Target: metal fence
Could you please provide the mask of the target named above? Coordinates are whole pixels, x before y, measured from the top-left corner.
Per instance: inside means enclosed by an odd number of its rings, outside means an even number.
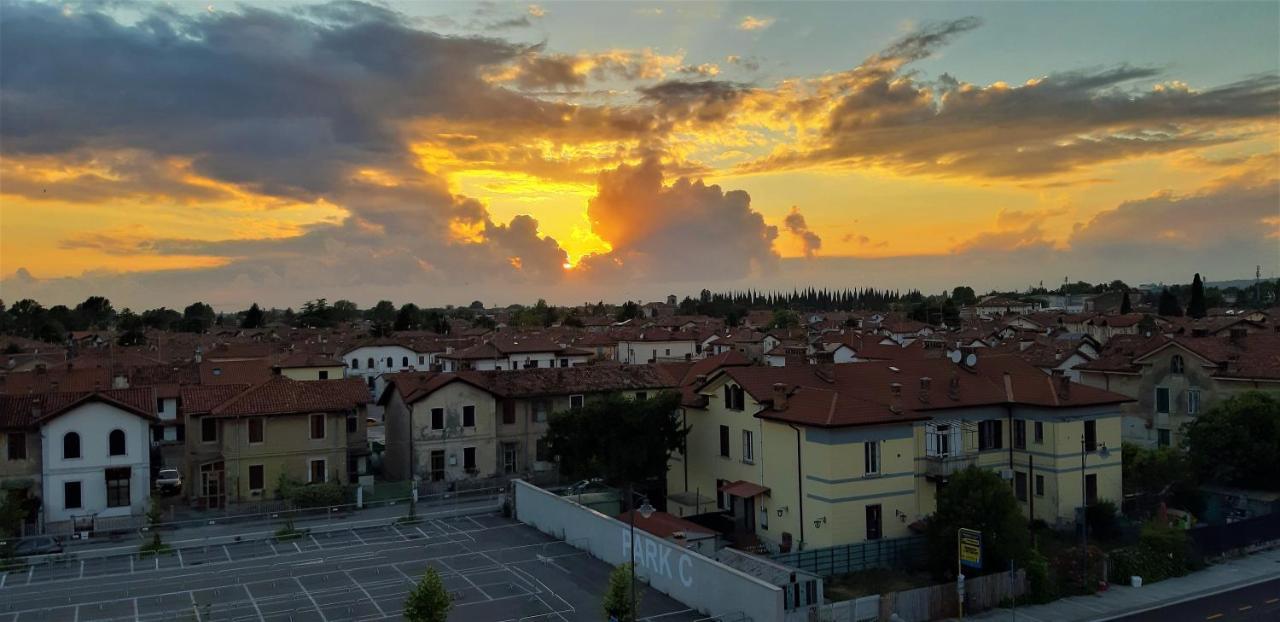
[[[872,568],[910,568],[923,563],[927,556],[926,539],[923,535],[903,538],[873,540],[860,543],[771,555],[774,561],[820,575],[824,578]]]
[[[1206,557],[1215,557],[1231,551],[1258,546],[1273,542],[1280,541],[1280,513],[1275,513],[1225,524],[1199,527],[1188,530],[1188,536],[1194,544],[1197,552]]]

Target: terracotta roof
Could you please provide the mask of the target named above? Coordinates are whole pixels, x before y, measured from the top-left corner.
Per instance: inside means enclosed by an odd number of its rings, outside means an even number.
[[[722,367],[751,365],[751,361],[745,354],[734,350],[692,361],[662,362],[654,364],[657,368],[671,378],[672,385],[680,388],[683,405],[698,407],[705,406],[705,397],[698,393],[697,389],[701,387],[700,377],[704,380]]]
[[[318,353],[297,352],[285,355],[277,359],[274,365],[281,368],[336,367],[345,367],[345,362],[329,355]]]
[[[755,416],[821,427],[841,427],[906,422],[930,418],[932,411],[954,408],[1010,404],[1032,405],[1052,408],[1117,403],[1131,400],[1121,395],[1073,383],[1063,393],[1056,379],[1012,356],[984,356],[973,369],[956,365],[945,359],[875,362],[845,365],[770,367],[732,367],[721,370],[761,403],[768,405]],[[773,407],[775,384],[782,384],[787,392],[786,403],[780,410]],[[922,388],[923,378],[929,378],[929,389]],[[894,395],[892,387],[896,384],[900,394]]]
[[[770,489],[755,483],[742,480],[738,480],[721,486],[719,490],[724,493],[742,498],[751,498],[768,493]]]
[[[36,395],[0,396],[0,427],[11,429],[21,429],[33,427],[72,410],[76,407],[89,402],[103,402],[150,420],[156,419],[154,412],[156,402],[154,393],[149,387],[79,392],[53,392]]]
[[[21,372],[11,372],[2,376],[2,387],[0,393],[19,395],[31,393],[45,393],[53,391],[87,391],[110,388],[113,384],[110,370],[105,367],[82,367],[70,368],[64,365],[51,367]]]
[[[182,412],[188,415],[201,415],[208,414],[213,408],[248,389],[251,385],[245,384],[224,384],[222,385],[194,385],[181,387],[179,397],[179,407]]]
[[[333,380],[296,381],[284,376],[276,376],[267,381],[252,387],[213,408],[209,413],[214,416],[281,415],[349,411],[369,401],[369,391],[363,381],[357,378]]]
[[[392,390],[397,391],[407,403],[413,403],[429,395],[447,384],[458,381],[465,382],[500,397],[517,398],[602,392],[669,389],[677,387],[671,378],[652,365],[594,365],[560,368],[543,368],[512,371],[411,372],[383,375],[388,384],[378,403],[386,403]]]
[[[273,375],[269,361],[265,359],[248,359],[244,360],[212,361],[204,361],[199,364],[199,375],[201,384],[254,384],[262,382],[268,379]]]
[[[670,538],[677,533],[683,533],[698,536],[714,535],[714,531],[665,512],[655,511],[647,518],[636,511],[634,520],[637,528],[664,539]],[[631,515],[635,510],[631,510],[618,515],[617,518],[625,523],[632,519]]]

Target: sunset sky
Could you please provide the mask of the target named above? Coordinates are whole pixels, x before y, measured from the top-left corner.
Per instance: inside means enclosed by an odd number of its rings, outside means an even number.
[[[258,303],[296,307],[311,298],[451,304],[642,299],[714,289],[809,286],[919,288],[931,293],[965,283],[981,291],[1074,281],[1187,282],[1195,271],[1217,281],[1280,272],[1280,2],[1049,3],[434,3],[0,2],[0,298],[71,304],[95,293],[134,309],[204,300],[225,311]]]

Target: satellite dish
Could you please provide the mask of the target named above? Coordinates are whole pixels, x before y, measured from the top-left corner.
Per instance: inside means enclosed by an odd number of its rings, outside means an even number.
[[[962,357],[962,353],[958,350],[953,350],[955,351],[950,352],[948,356],[952,363],[956,364],[960,363]]]
[[[975,367],[977,360],[976,354],[970,353],[965,358],[965,365],[969,367]]]

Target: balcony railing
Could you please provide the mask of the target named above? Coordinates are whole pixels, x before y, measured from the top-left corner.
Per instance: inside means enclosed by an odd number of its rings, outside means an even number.
[[[948,477],[970,466],[976,465],[977,459],[977,453],[963,453],[959,454],[927,455],[925,463],[926,467],[926,476],[942,478]]]

